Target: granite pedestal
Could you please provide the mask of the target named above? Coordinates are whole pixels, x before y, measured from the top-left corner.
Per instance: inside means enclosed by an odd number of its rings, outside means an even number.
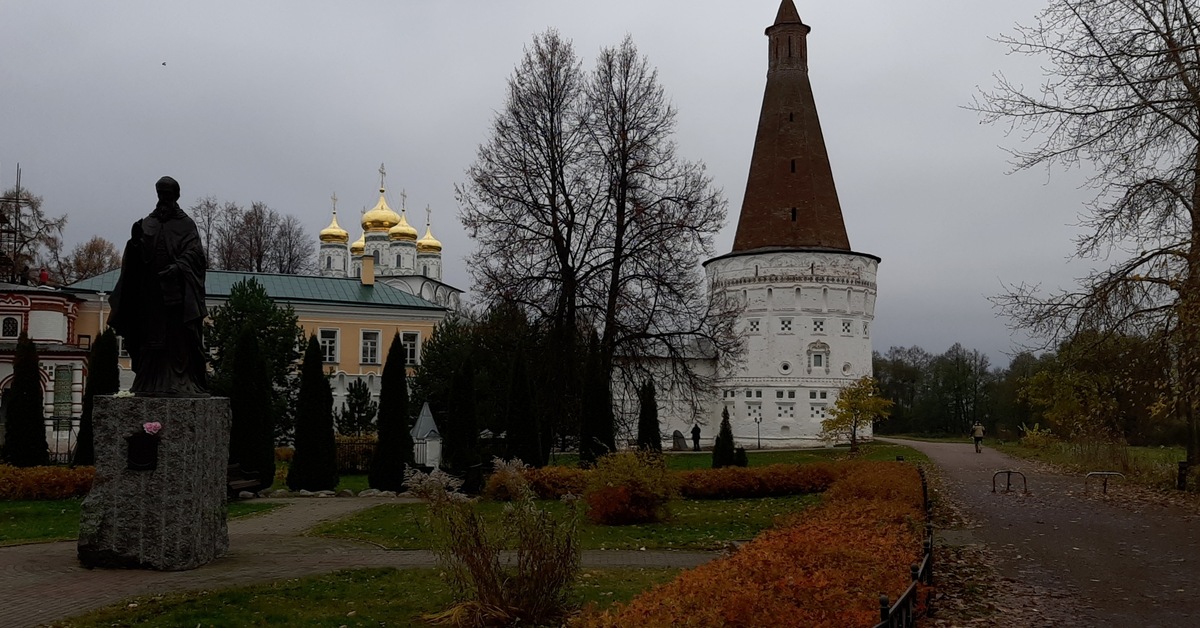
[[[226,490],[230,421],[228,398],[164,398],[96,396],[93,414],[96,463],[96,474],[92,490],[82,503],[77,557],[85,567],[140,568],[170,571],[193,569],[209,562],[227,552]],[[162,427],[151,436],[144,427],[148,423],[159,423]]]

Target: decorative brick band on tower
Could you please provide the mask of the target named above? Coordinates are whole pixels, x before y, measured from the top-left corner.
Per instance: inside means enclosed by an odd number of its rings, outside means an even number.
[[[766,248],[807,248],[851,250],[819,121],[808,73],[806,37],[812,28],[802,22],[792,0],[783,0],[774,24],[765,30],[769,40],[769,69],[748,180],[733,247],[734,253]]]

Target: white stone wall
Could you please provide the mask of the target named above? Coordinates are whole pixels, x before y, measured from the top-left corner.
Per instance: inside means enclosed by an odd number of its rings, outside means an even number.
[[[348,265],[349,255],[348,245],[334,242],[323,242],[320,246],[320,251],[318,261],[320,275],[326,277],[347,277],[350,270]]]
[[[61,311],[34,310],[29,312],[29,324],[28,335],[34,342],[44,342],[65,343],[67,339],[68,323],[67,316]]]
[[[418,253],[414,274],[431,278],[440,281],[442,277],[441,260],[441,253]]]
[[[364,256],[373,256],[378,251],[379,262],[374,265],[374,272],[376,276],[392,274],[395,258],[390,254],[388,237],[387,232],[369,232],[365,234],[365,243]],[[361,269],[361,260],[359,268]]]
[[[713,290],[724,290],[745,307],[738,324],[746,339],[744,361],[732,372],[722,374],[722,392],[709,423],[718,426],[722,408],[728,408],[736,442],[745,447],[773,447],[816,446],[825,444],[819,440],[820,426],[842,387],[865,375],[872,375],[871,325],[874,317],[878,260],[868,255],[846,252],[793,250],[729,256],[715,259],[705,267]]]
[[[417,253],[415,242],[402,240],[392,240],[389,245],[390,251],[391,261],[393,265],[393,274],[414,274]],[[395,265],[398,259],[400,265]]]

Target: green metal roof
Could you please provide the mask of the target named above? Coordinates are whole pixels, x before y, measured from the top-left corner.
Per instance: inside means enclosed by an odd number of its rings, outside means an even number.
[[[227,298],[234,283],[248,279],[253,279],[263,286],[270,297],[281,302],[298,303],[333,303],[375,307],[441,310],[447,309],[376,280],[374,286],[364,286],[358,278],[341,278],[209,270],[206,274],[206,290],[208,298]],[[66,286],[68,290],[95,292],[111,292],[117,281],[120,271],[115,270]]]

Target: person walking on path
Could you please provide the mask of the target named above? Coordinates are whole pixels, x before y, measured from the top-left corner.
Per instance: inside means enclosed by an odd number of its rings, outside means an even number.
[[[696,423],[691,431],[693,443],[693,451],[697,452],[701,451],[700,444],[700,440],[701,430]]]
[[[984,427],[978,420],[973,424],[972,432],[976,453],[981,453],[981,446],[985,431]]]

